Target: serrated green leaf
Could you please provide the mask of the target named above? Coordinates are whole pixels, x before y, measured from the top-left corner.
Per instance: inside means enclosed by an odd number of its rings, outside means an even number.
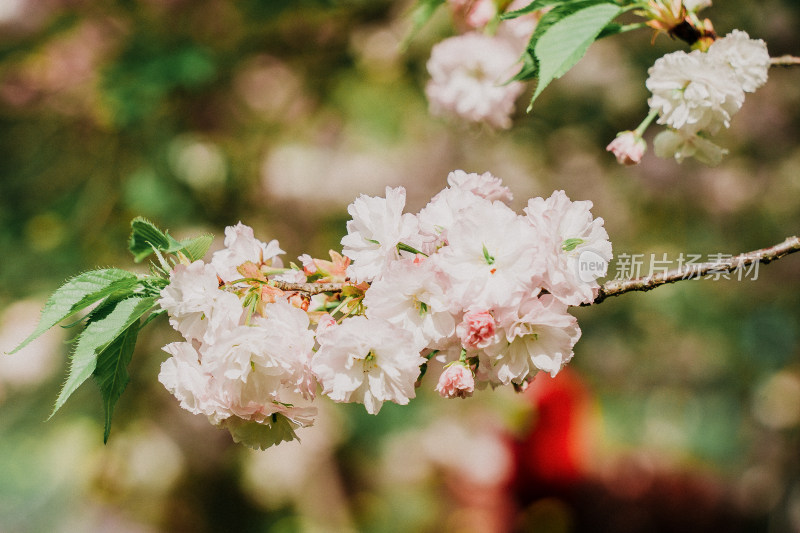
[[[514,77],[511,81],[524,81],[533,79],[538,77],[539,63],[534,51],[539,40],[552,26],[567,17],[575,13],[592,6],[600,4],[608,4],[608,0],[569,0],[560,2],[552,2],[553,8],[542,15],[538,22],[525,51],[522,56],[523,67]]]
[[[622,33],[631,29],[633,25],[626,26],[620,25],[622,24],[612,22],[605,26],[601,32],[597,36],[596,41],[604,38]]]
[[[98,354],[96,366],[93,372],[94,378],[100,389],[105,413],[104,436],[104,444],[108,441],[114,408],[117,402],[124,391],[130,379],[127,368],[131,360],[140,327],[140,321],[138,318],[106,348]]]
[[[134,256],[136,263],[141,261],[153,252],[153,248],[160,250],[165,250],[170,246],[171,242],[167,235],[156,227],[153,223],[142,217],[136,217],[131,223],[132,232],[129,239],[129,249]]]
[[[204,234],[181,242],[183,253],[192,261],[201,260],[207,252],[213,240],[213,235]]]
[[[522,8],[502,14],[500,18],[504,20],[512,19],[537,11],[550,6],[568,3],[570,0],[534,0],[529,4]]]
[[[102,307],[102,312],[95,313],[82,333],[78,336],[78,341],[71,356],[70,366],[67,379],[56,401],[51,417],[56,413],[71,395],[95,370],[97,363],[98,356],[135,322],[145,314],[156,306],[156,298],[134,296]]]
[[[166,231],[161,231],[151,222],[141,217],[137,217],[131,222],[132,232],[129,241],[129,248],[136,262],[140,262],[152,253],[173,253],[182,252],[192,261],[200,259],[204,256],[211,244],[213,237],[207,234],[179,242]],[[161,264],[165,266],[163,258],[159,257]]]
[[[159,248],[159,251],[170,253],[174,253],[183,250],[184,245],[179,241],[175,239],[170,235],[167,232],[166,235],[168,241],[168,245],[163,248]]]
[[[542,15],[537,24],[533,34],[530,39],[528,48],[532,50],[535,48],[535,43],[555,24],[569,16],[593,6],[603,4],[607,5],[610,4],[609,0],[570,0],[556,4],[553,8]]]
[[[537,86],[531,101],[531,105],[552,80],[560,78],[581,59],[600,33],[622,10],[618,5],[604,3],[590,6],[565,17],[549,27],[536,43],[534,53],[539,65]]]
[[[130,289],[138,282],[137,276],[129,272],[118,269],[102,269],[83,273],[70,279],[52,294],[44,306],[39,322],[35,330],[18,346],[10,354],[18,351],[47,330],[71,315],[82,310],[113,293]]]
[[[521,59],[523,64],[521,70],[509,81],[526,81],[535,78],[538,70],[538,66],[532,50],[526,50]]]

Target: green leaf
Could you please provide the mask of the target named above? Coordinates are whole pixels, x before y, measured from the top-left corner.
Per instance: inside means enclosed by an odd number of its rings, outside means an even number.
[[[563,19],[571,15],[589,7],[600,4],[609,4],[608,0],[570,0],[562,2],[553,2],[554,7],[542,15],[536,26],[534,32],[522,57],[523,68],[509,81],[525,81],[538,77],[539,60],[536,56],[535,51],[536,45],[541,37],[554,25]]]
[[[550,10],[543,14],[537,24],[528,46],[529,50],[533,50],[536,43],[553,25],[568,17],[589,7],[603,4],[608,5],[610,0],[570,0],[565,2],[561,2],[557,4]]]
[[[535,57],[534,57],[532,49],[525,51],[521,59],[523,64],[521,69],[510,81],[526,81],[535,78],[538,71],[538,65]]]
[[[483,255],[488,265],[490,265],[494,264],[495,260],[496,259],[492,256],[491,256],[487,248],[484,243],[483,248]]]
[[[400,251],[406,251],[415,254],[419,254],[427,257],[427,255],[413,247],[407,244],[400,242],[396,245],[397,250]]]
[[[56,401],[51,417],[57,412],[73,392],[95,371],[98,357],[107,348],[134,323],[141,317],[156,306],[157,297],[141,297],[135,296],[116,302],[110,302],[102,307],[102,311],[93,314],[87,326],[79,336],[77,343],[71,356],[71,361],[67,379]]]
[[[412,9],[410,17],[412,27],[407,36],[403,41],[402,48],[406,48],[408,44],[419,31],[430,19],[434,14],[440,5],[444,4],[446,0],[418,0],[415,7]]]
[[[169,237],[163,232],[156,227],[153,223],[142,217],[137,217],[131,222],[132,232],[129,241],[129,249],[134,256],[136,263],[141,261],[153,252],[153,248],[160,250],[166,250],[172,243]]]
[[[191,261],[202,259],[211,244],[213,237],[207,234],[182,241],[178,241],[168,233],[157,228],[153,223],[142,217],[137,217],[131,223],[132,231],[129,241],[129,248],[136,262],[140,262],[152,253],[172,253],[183,252]]]
[[[613,22],[606,25],[603,29],[598,35],[596,39],[597,40],[619,34],[632,29],[631,25],[624,26],[618,23]]]
[[[210,246],[213,240],[213,235],[204,234],[181,242],[183,253],[192,261],[200,260],[204,257]]]
[[[562,250],[566,252],[572,251],[580,245],[586,242],[582,239],[578,238],[571,238],[563,241],[562,246]]]
[[[523,8],[503,13],[500,18],[504,20],[512,19],[537,11],[549,6],[550,6],[568,3],[569,0],[535,0]]]
[[[104,444],[108,441],[112,417],[115,405],[128,384],[130,377],[127,371],[127,367],[131,360],[140,327],[140,320],[137,319],[105,349],[99,353],[93,375],[100,389],[103,400],[105,413]]]
[[[623,10],[615,4],[602,3],[588,7],[565,17],[548,28],[535,44],[534,53],[539,65],[537,86],[531,101],[531,105],[552,80],[560,78],[582,58],[605,26]]]
[[[138,281],[137,276],[129,272],[118,269],[103,269],[83,273],[70,279],[52,294],[44,306],[39,322],[34,332],[10,353],[15,353],[50,328],[71,315],[116,292],[131,290]]]

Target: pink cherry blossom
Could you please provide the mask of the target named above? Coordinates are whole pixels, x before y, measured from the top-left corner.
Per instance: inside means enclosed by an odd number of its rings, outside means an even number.
[[[394,262],[388,267],[380,280],[376,280],[366,292],[364,302],[367,308],[366,314],[367,318],[378,318],[386,320],[396,326],[413,333],[418,351],[427,346],[436,347],[439,342],[451,336],[455,328],[455,320],[450,311],[449,282],[448,276],[432,261],[427,260],[419,261],[418,256]]]
[[[636,165],[641,161],[646,149],[646,142],[634,132],[630,131],[626,131],[619,134],[605,149],[613,153],[619,163],[628,166]]]
[[[411,332],[397,328],[384,320],[355,316],[328,330],[322,338],[317,338],[321,346],[312,359],[312,369],[323,388],[323,392],[336,402],[349,402],[362,403],[369,414],[377,414],[386,400],[405,405],[415,396],[415,384],[420,372],[420,365],[426,361],[420,356]]]
[[[386,198],[362,195],[347,207],[352,219],[346,223],[348,234],[342,238],[343,254],[353,260],[347,269],[348,276],[357,282],[372,281],[380,276],[388,265],[402,257],[397,244],[402,243],[418,249],[423,244],[418,230],[418,223],[415,215],[402,213],[405,206],[406,192],[403,187],[392,188],[386,187]]]
[[[477,349],[484,348],[493,342],[496,332],[496,323],[494,317],[487,311],[484,310],[480,311],[469,311],[465,313],[461,321],[456,328],[456,333],[461,341],[463,347],[469,349]]]
[[[460,363],[455,363],[446,367],[440,376],[438,383],[435,389],[443,398],[463,398],[472,396],[475,386],[474,376],[472,371],[467,365]]]
[[[472,173],[468,173],[462,170],[455,170],[448,175],[447,182],[450,187],[468,191],[482,198],[492,201],[501,201],[509,206],[513,199],[513,195],[509,188],[502,185],[502,180],[494,176],[488,172],[482,174]]]
[[[548,199],[538,198],[530,199],[524,211],[530,224],[535,228],[541,239],[540,245],[547,264],[544,280],[544,288],[568,305],[577,305],[591,301],[594,297],[594,291],[600,287],[596,279],[605,275],[608,263],[612,256],[612,250],[602,218],[594,218],[591,213],[592,201],[571,201],[563,191],[555,191]],[[589,260],[604,267],[585,269],[585,263]]]
[[[479,33],[469,33],[443,40],[433,47],[427,66],[431,79],[425,87],[432,115],[455,118],[474,123],[485,123],[494,128],[505,129],[510,127],[515,101],[525,88],[521,82],[508,82],[514,75],[520,52],[506,40]]]
[[[567,312],[567,306],[549,295],[538,298],[525,300],[518,309],[504,312],[498,319],[502,332],[502,338],[496,343],[487,347],[479,365],[483,377],[494,384],[522,384],[540,370],[555,376],[559,371],[573,356],[572,348],[582,334],[575,318]]]
[[[278,255],[285,253],[280,248],[277,240],[273,240],[268,243],[264,243],[254,237],[253,229],[239,222],[236,226],[230,226],[225,229],[225,248],[214,253],[211,262],[222,280],[228,282],[234,281],[242,277],[237,268],[248,260],[258,266],[265,265],[273,267],[282,267],[282,263]]]
[[[158,302],[161,307],[167,311],[170,317],[170,324],[188,340],[201,340],[207,343],[212,342],[219,332],[237,326],[242,316],[242,306],[239,298],[235,295],[219,289],[217,274],[214,267],[201,261],[196,261],[188,265],[180,264],[175,266],[170,274],[170,283],[161,292],[161,297]]]

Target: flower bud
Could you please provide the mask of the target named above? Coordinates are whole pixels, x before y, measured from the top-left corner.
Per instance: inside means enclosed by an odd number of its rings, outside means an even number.
[[[641,160],[647,147],[647,145],[643,138],[632,131],[626,131],[618,134],[616,138],[607,146],[606,150],[612,152],[620,164],[629,166],[638,164]]]
[[[443,398],[453,398],[458,397],[463,398],[472,396],[474,389],[474,377],[471,369],[465,363],[457,362],[446,367],[442,373],[435,389]]]

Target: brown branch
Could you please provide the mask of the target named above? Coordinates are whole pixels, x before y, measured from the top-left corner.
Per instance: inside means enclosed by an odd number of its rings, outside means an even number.
[[[601,287],[597,296],[593,302],[584,305],[598,304],[610,297],[634,291],[648,291],[665,284],[673,283],[683,280],[701,277],[710,274],[716,275],[729,273],[755,263],[762,263],[766,264],[792,253],[800,251],[800,238],[793,236],[774,246],[740,254],[724,261],[702,263],[689,265],[662,273],[632,279],[608,281]]]
[[[304,292],[313,295],[325,292],[341,292],[345,284],[341,283],[292,283],[274,280],[270,280],[271,285],[281,290],[285,291]]]
[[[800,65],[800,57],[793,56],[789,55],[783,55],[783,56],[771,58],[770,66],[787,66]]]
[[[720,275],[730,273],[758,262],[766,264],[779,259],[789,254],[800,251],[800,237],[794,236],[787,239],[783,242],[770,247],[743,253],[723,261],[692,264],[676,269],[652,275],[629,279],[608,281],[601,287],[597,296],[593,301],[582,306],[598,304],[611,297],[634,291],[648,291],[662,285],[709,275]],[[279,281],[269,281],[272,285],[281,290],[288,291],[304,292],[311,295],[327,292],[340,292],[346,284],[340,283],[291,283]]]

